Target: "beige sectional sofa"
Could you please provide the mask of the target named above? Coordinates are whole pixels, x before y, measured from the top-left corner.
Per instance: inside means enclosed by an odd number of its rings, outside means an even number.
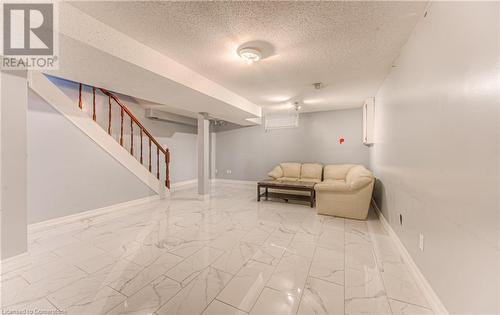
[[[348,164],[338,165],[328,165],[323,168],[322,164],[312,163],[281,163],[268,173],[269,178],[281,181],[300,181],[316,183],[315,188],[317,213],[356,219],[366,219],[368,212],[372,194],[374,182],[374,178],[371,172],[361,165]],[[287,193],[301,194],[301,192],[293,192],[287,191]],[[281,191],[276,190],[276,192],[285,192]]]

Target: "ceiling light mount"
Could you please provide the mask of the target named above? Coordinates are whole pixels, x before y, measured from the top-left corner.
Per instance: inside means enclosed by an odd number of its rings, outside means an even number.
[[[262,53],[257,48],[247,47],[243,47],[239,49],[238,50],[238,55],[245,61],[249,64],[251,64],[258,61],[262,58]]]
[[[324,85],[320,82],[316,82],[318,83],[313,83],[314,88],[317,89],[317,90],[322,88],[323,86]]]

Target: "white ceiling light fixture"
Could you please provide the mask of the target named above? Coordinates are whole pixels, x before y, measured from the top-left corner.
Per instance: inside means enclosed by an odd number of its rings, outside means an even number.
[[[254,48],[247,47],[243,47],[238,50],[238,54],[243,60],[247,62],[247,64],[251,64],[258,61],[262,58],[262,54],[261,53],[258,49]]]

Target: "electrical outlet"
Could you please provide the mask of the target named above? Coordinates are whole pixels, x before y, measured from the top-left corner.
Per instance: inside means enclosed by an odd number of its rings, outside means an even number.
[[[215,173],[217,174],[218,173],[218,169],[215,169]]]
[[[233,172],[229,169],[227,169],[226,172],[227,174],[231,174]]]
[[[421,251],[424,251],[424,236],[421,232],[419,236],[419,247]]]

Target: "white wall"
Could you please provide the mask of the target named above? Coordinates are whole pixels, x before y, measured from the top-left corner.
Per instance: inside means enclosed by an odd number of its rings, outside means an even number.
[[[435,2],[418,24],[376,97],[375,143],[371,151],[371,166],[378,180],[375,197],[379,206],[419,267],[451,314],[498,314],[498,284],[499,216],[498,191],[499,107],[499,2]],[[423,233],[425,238],[424,252],[419,250],[419,233]],[[403,215],[403,226],[398,223],[399,213]]]
[[[28,139],[28,222],[33,223],[141,198],[156,195],[146,185],[94,142],[86,135],[35,93],[29,92],[29,99],[27,123]]]
[[[0,159],[0,197],[0,219],[1,259],[3,259],[23,253],[27,250],[27,163],[26,159],[27,143],[26,121],[28,98],[26,71],[1,71],[0,76],[0,90],[1,94],[0,117],[1,150]]]
[[[162,146],[170,149],[171,156],[170,173],[170,178],[172,183],[189,180],[196,179],[196,127],[149,119],[145,117],[145,109],[140,106],[133,98],[123,95],[117,95],[120,99]],[[96,92],[96,113],[97,121],[106,131],[108,127],[108,98],[99,91]],[[50,77],[51,81],[59,87],[69,97],[74,100],[76,107],[78,104],[78,83]],[[112,134],[114,138],[118,140],[120,135],[120,114],[119,107],[113,102],[112,109]],[[88,86],[84,86],[83,93],[84,111],[92,116],[92,89]],[[124,148],[130,148],[130,119],[125,114],[124,125]],[[136,125],[134,128],[134,155],[139,161],[140,157],[140,143],[139,130]],[[145,165],[148,160],[149,149],[145,135],[143,141],[143,160]],[[163,157],[160,155],[160,176],[163,181],[165,174],[164,169],[165,167]],[[153,171],[156,175],[156,155],[155,146],[153,145],[152,159]]]
[[[307,162],[316,162],[324,164],[356,163],[368,166],[369,160],[369,149],[362,144],[362,109],[354,109],[302,114],[300,115],[298,128],[265,131],[263,126],[258,126],[235,129],[216,133],[216,158],[217,178],[244,180],[257,180],[265,178],[267,173],[277,164],[288,161]],[[341,136],[345,138],[345,144],[339,144],[338,140]],[[231,170],[231,174],[227,174],[227,170]]]

